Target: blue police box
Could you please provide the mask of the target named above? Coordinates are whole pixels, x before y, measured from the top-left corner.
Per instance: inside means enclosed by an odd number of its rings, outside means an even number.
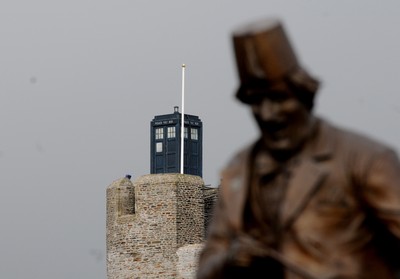
[[[150,134],[151,140],[151,174],[162,173],[180,173],[181,147],[181,113],[176,105],[172,114],[168,114],[155,116],[151,123],[151,130]],[[184,114],[184,121],[184,173],[202,177],[202,123],[198,116]]]

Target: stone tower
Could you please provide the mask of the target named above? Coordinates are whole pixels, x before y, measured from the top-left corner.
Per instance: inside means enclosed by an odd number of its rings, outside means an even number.
[[[107,189],[107,220],[106,224],[107,260],[107,273],[108,279],[160,278],[191,278],[190,269],[193,265],[205,236],[204,183],[201,177],[192,175],[180,174],[150,174],[139,177],[133,183],[127,177],[114,181]]]

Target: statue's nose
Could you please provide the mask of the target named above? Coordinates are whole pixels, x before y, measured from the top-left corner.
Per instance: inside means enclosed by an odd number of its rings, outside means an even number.
[[[259,110],[258,114],[261,119],[265,121],[267,121],[277,117],[279,113],[279,104],[268,99],[263,99],[265,100],[262,100],[259,106]]]

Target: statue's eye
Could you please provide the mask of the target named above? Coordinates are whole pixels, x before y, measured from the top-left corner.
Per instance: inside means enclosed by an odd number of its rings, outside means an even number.
[[[265,97],[274,102],[283,102],[289,99],[290,99],[290,95],[287,92],[283,91],[267,91]]]

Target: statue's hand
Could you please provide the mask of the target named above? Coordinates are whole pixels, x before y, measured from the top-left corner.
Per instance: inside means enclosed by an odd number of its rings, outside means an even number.
[[[235,265],[245,267],[250,265],[254,258],[260,257],[264,257],[268,256],[268,250],[263,243],[246,234],[242,234],[235,238],[232,244],[228,253],[228,257],[230,262]]]

